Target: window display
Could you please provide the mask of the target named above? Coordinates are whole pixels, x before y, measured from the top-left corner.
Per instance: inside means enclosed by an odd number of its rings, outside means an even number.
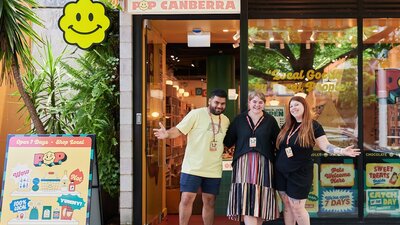
[[[364,144],[366,160],[364,164],[365,172],[364,178],[366,187],[365,192],[366,199],[365,200],[364,214],[368,217],[400,217],[399,194],[400,181],[398,179],[400,168],[399,164],[400,148],[400,104],[399,100],[400,94],[400,63],[399,48],[400,28],[399,30],[400,19],[388,19],[364,19],[364,25],[363,29],[365,36],[364,40],[363,65],[363,97],[365,100],[363,103],[364,121],[363,125],[364,133]]]
[[[248,56],[249,90],[257,90],[263,92],[267,97],[266,110],[276,118],[281,126],[284,122],[284,112],[278,111],[285,106],[293,95],[303,96],[312,107],[315,119],[323,126],[330,142],[338,146],[346,146],[357,143],[357,74],[357,25],[355,19],[325,19],[319,20],[309,19],[305,20],[295,19],[266,19],[262,20],[249,20],[249,45]],[[316,148],[313,155],[314,161],[314,180],[312,189],[308,197],[306,207],[312,217],[333,217],[340,213],[341,217],[358,217],[358,186],[355,159],[338,156],[330,156]]]

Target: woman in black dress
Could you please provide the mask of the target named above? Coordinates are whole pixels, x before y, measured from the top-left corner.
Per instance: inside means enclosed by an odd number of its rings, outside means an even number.
[[[304,98],[299,96],[293,96],[289,102],[289,107],[286,111],[286,121],[279,134],[277,140],[277,146],[278,150],[276,164],[276,174],[277,188],[284,205],[284,219],[285,225],[301,225],[310,225],[310,220],[309,215],[305,208],[305,203],[311,188],[313,177],[313,162],[311,156],[315,144],[322,150],[331,154],[336,154],[353,157],[360,155],[359,149],[354,149],[352,145],[345,148],[341,148],[330,144],[321,125],[316,121],[312,119],[312,114],[308,105]]]
[[[230,125],[226,134],[224,141],[224,145],[228,147],[235,145],[235,150],[233,158],[233,166],[232,181],[228,204],[227,215],[231,220],[242,221],[247,225],[261,225],[263,221],[273,220],[278,218],[278,213],[275,195],[273,167],[275,148],[275,143],[279,130],[277,123],[274,117],[264,111],[265,103],[265,95],[259,92],[250,92],[248,98],[248,102],[249,110],[237,116]]]

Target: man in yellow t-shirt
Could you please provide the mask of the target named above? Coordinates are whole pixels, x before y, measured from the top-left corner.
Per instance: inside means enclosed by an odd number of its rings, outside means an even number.
[[[198,189],[201,187],[203,203],[202,217],[205,225],[212,225],[214,220],[215,198],[218,193],[222,175],[222,155],[224,147],[223,142],[229,124],[229,120],[223,113],[226,106],[227,93],[223,90],[217,89],[212,91],[208,102],[208,106],[190,111],[177,126],[168,130],[160,123],[160,129],[154,129],[154,134],[158,139],[175,138],[183,134],[187,136],[187,145],[185,151],[180,180],[181,200],[179,206],[179,225],[188,225],[189,220],[192,213],[192,208]]]

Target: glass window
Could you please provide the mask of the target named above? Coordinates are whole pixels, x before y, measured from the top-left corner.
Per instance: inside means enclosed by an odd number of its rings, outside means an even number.
[[[343,147],[356,143],[357,138],[357,27],[355,19],[262,19],[257,20],[249,20],[249,49],[248,56],[249,90],[260,90],[267,96],[266,110],[276,117],[281,126],[284,122],[285,106],[294,94],[304,96],[312,108],[316,119],[324,128],[330,142],[336,145]],[[354,159],[337,156],[328,156],[325,152],[315,149],[314,156],[314,182],[306,206],[312,217],[338,217],[357,217],[358,192],[357,175]]]
[[[364,19],[363,36],[364,51],[363,52],[363,104],[364,120],[363,124],[364,138],[364,148],[366,152],[365,172],[366,196],[364,211],[365,217],[400,217],[399,194],[400,181],[398,178],[400,171],[400,122],[399,113],[400,105],[399,101],[400,91],[400,31],[399,27],[400,23],[400,19]]]

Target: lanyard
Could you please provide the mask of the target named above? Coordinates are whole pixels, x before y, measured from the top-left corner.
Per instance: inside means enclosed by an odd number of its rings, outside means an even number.
[[[288,135],[286,142],[286,146],[287,145],[289,144],[289,140],[294,134],[295,133],[298,131],[301,126],[301,123],[293,132],[294,126],[292,128]]]
[[[213,141],[215,141],[216,134],[218,134],[220,130],[221,126],[221,115],[219,115],[219,118],[218,129],[215,133],[215,128],[211,113],[209,113],[210,119],[211,119],[211,123],[213,134]]]
[[[247,114],[246,118],[250,127],[251,131],[252,129],[253,135],[254,137],[255,131],[260,124],[264,118],[264,115],[258,120],[254,128],[252,126],[249,118],[250,118]]]

